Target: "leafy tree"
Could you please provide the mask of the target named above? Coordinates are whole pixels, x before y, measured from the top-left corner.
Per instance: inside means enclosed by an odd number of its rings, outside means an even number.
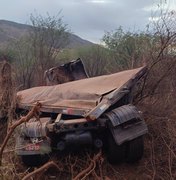
[[[30,50],[33,48],[31,43],[28,38],[22,38],[18,40],[17,40],[12,43],[11,44],[11,48],[15,49],[16,56],[15,54],[16,59],[13,63],[15,68],[15,74],[17,83],[20,89],[21,88],[30,88],[30,87],[35,85],[34,75],[35,73],[35,68],[36,64],[34,60],[34,58]]]
[[[82,48],[78,50],[78,55],[83,61],[85,65],[87,71],[90,77],[95,76],[96,76],[108,73],[107,70],[108,65],[109,61],[108,54],[108,50],[103,47],[102,47],[98,45],[92,45],[94,46],[86,47]]]
[[[35,14],[36,15],[31,14],[30,20],[32,25],[30,27],[29,33],[24,37],[18,40],[13,40],[11,48],[15,51],[17,60],[18,61],[14,62],[16,69],[16,75],[18,84],[23,88],[29,88],[33,86],[40,85],[44,85],[44,71],[55,65],[57,57],[63,48],[67,45],[68,41],[69,31],[66,25],[63,22],[59,12],[59,14],[55,16],[50,16],[49,14],[45,17]]]
[[[1,48],[0,51],[0,61],[4,61],[4,60],[11,63],[12,62],[15,60],[15,52],[11,49],[9,49],[5,47],[6,48]]]
[[[120,26],[117,30],[110,32],[106,32],[104,36],[103,37],[103,41],[108,49],[111,51],[112,58],[118,69],[126,69],[133,68],[142,64],[146,56],[146,53],[152,44],[151,37],[150,35],[142,33],[138,34],[139,33],[124,32],[124,30]]]
[[[37,69],[37,70],[39,77],[39,82],[42,83],[43,81],[43,74],[45,70],[53,66],[55,63],[56,58],[58,54],[61,50],[63,48],[69,43],[68,38],[69,34],[68,33],[69,31],[66,24],[63,23],[62,18],[61,16],[60,18],[60,13],[59,13],[55,16],[50,16],[48,13],[46,17],[36,14],[35,15],[31,14],[30,19],[32,24],[30,34],[30,40],[32,44],[33,48],[32,47],[31,52],[33,55]]]

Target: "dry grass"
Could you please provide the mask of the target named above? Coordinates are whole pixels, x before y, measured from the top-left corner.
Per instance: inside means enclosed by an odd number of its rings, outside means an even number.
[[[139,162],[134,164],[130,164],[124,163],[114,166],[109,164],[106,159],[106,157],[103,153],[99,160],[89,169],[91,163],[96,155],[92,152],[84,151],[78,154],[69,154],[65,155],[51,154],[50,160],[55,162],[59,166],[60,170],[51,167],[44,172],[40,177],[40,178],[44,180],[55,179],[72,179],[76,177],[79,173],[84,171],[88,169],[88,172],[86,173],[86,177],[81,179],[125,179],[163,179],[163,180],[176,178],[176,148],[175,144],[176,140],[176,130],[175,113],[166,114],[170,116],[159,115],[161,110],[161,112],[166,111],[166,109],[155,110],[157,106],[156,101],[151,107],[151,100],[150,103],[144,102],[140,104],[144,112],[145,119],[148,125],[149,129],[149,133],[145,137],[145,148],[144,155],[143,159]],[[12,137],[4,153],[3,164],[2,168],[4,180],[19,179],[19,180],[35,169],[25,167],[21,162],[20,158],[17,157],[13,151],[14,147],[14,137]],[[171,111],[169,108],[169,112]]]

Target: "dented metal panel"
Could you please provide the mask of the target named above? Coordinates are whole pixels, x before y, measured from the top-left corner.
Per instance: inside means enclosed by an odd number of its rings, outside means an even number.
[[[55,85],[64,83],[77,80],[88,78],[88,76],[83,63],[81,59],[79,58],[76,60],[74,60],[70,62],[64,64],[60,66],[58,66],[51,68],[50,69],[45,71],[44,77],[47,85]]]
[[[122,97],[130,92],[130,90],[136,83],[140,78],[144,76],[144,75],[147,71],[147,67],[145,66],[140,68],[135,72],[131,78],[130,78],[125,82],[118,88],[111,92],[105,96],[104,95],[103,99],[98,105],[85,115],[85,117],[89,120],[95,120],[99,117],[112,105],[119,101]],[[124,78],[123,75],[122,78]],[[120,82],[120,79],[119,80]]]
[[[51,112],[69,114],[80,113],[76,111],[78,110],[84,110],[84,112],[82,111],[81,114],[85,112],[84,116],[88,119],[93,120],[97,119],[103,113],[113,104],[120,100],[124,95],[129,93],[130,89],[137,81],[146,71],[146,67],[142,67],[140,68],[124,71],[118,73],[80,80],[66,83],[53,86],[44,86],[36,87],[18,92],[17,95],[20,100],[17,106],[23,109],[27,109],[39,102],[42,104],[41,111],[46,112]]]

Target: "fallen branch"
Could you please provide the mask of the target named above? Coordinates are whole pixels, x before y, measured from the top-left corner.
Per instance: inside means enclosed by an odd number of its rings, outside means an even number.
[[[9,127],[7,134],[2,144],[0,151],[0,167],[2,164],[2,156],[4,149],[7,144],[7,143],[15,129],[20,125],[25,122],[28,122],[31,118],[35,116],[37,117],[37,113],[39,112],[41,105],[40,103],[37,103],[26,116],[22,117],[21,119],[17,121]]]
[[[73,180],[77,180],[84,179],[93,172],[96,166],[96,162],[100,160],[101,156],[102,156],[101,151],[99,153],[95,155],[91,161],[90,165],[85,169],[79,173],[76,177],[73,178]]]
[[[61,169],[57,164],[52,161],[48,162],[39,168],[28,174],[24,177],[23,178],[22,180],[27,180],[39,174],[41,175],[42,172],[42,174],[46,171],[51,167],[53,167],[57,168],[60,172],[61,170]],[[35,179],[37,179],[36,176]]]

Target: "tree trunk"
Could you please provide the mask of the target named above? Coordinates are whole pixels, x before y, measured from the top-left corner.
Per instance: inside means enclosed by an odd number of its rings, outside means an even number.
[[[11,68],[10,64],[4,61],[0,63],[0,138],[0,143],[1,145],[3,141],[5,136],[6,136],[8,124],[8,121],[12,120],[12,116],[14,101],[14,96],[12,79],[11,74]]]

